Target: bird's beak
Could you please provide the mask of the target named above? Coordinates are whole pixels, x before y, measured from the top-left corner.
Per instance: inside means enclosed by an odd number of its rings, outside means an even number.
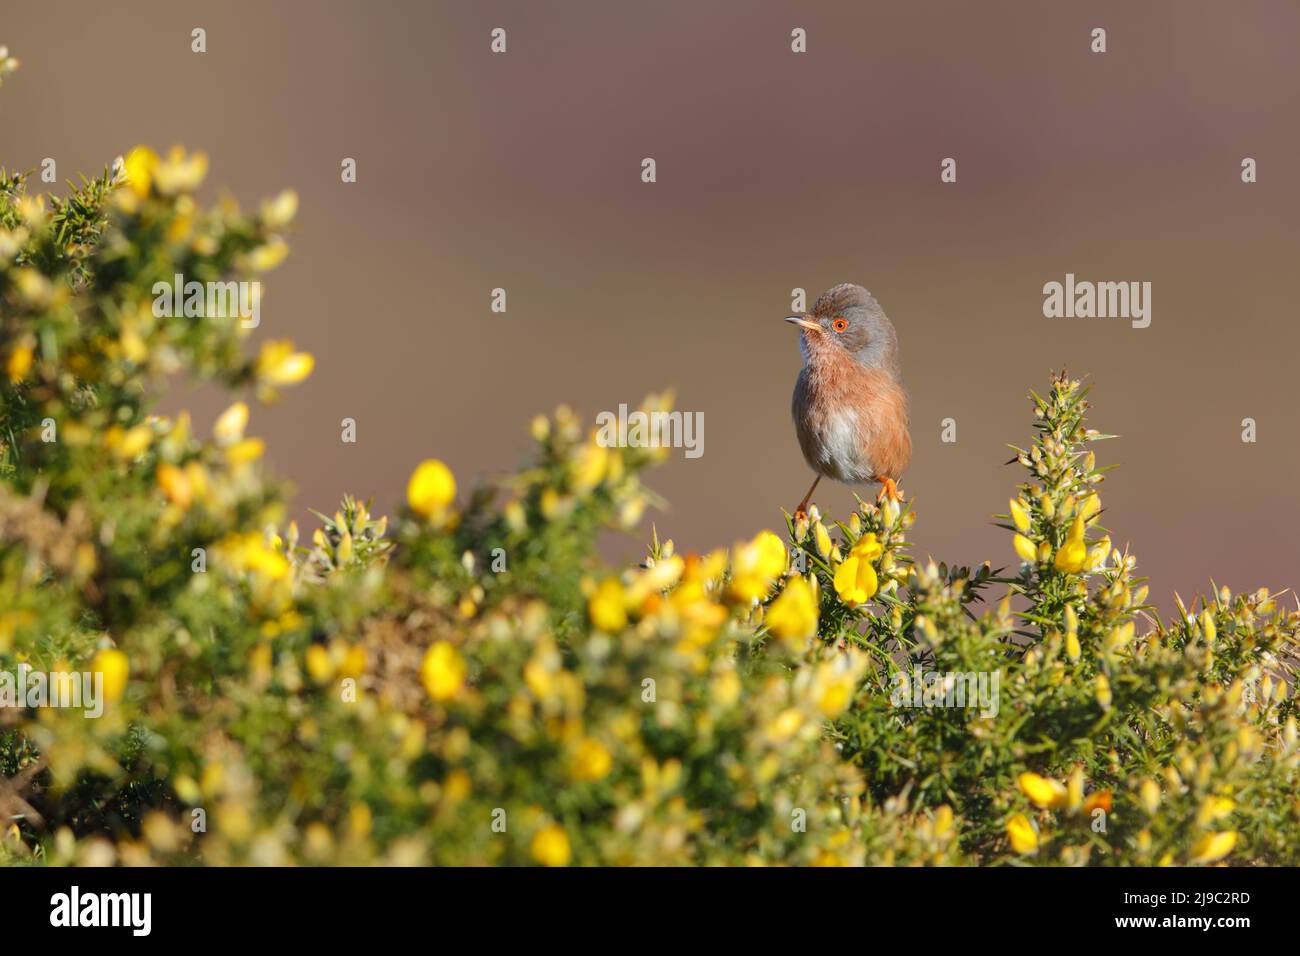
[[[822,330],[820,325],[812,321],[805,316],[787,316],[785,321],[795,324],[811,331],[820,333]]]

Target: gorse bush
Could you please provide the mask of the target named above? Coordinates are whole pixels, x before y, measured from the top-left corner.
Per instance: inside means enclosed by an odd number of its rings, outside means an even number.
[[[602,447],[568,408],[532,421],[532,461],[508,481],[466,493],[441,461],[413,462],[405,508],[390,522],[351,497],[307,535],[285,520],[285,487],[268,477],[246,402],[237,400],[204,437],[185,415],[163,419],[150,411],[167,378],[180,373],[265,400],[311,373],[311,358],[282,340],[251,348],[238,316],[155,315],[154,284],[252,277],[280,261],[296,200],[288,193],[248,213],[229,200],[205,210],[192,197],[207,167],[203,156],[139,150],[61,199],[30,195],[23,175],[4,173],[0,188],[0,665],[11,696],[0,709],[0,858],[10,863],[866,864],[969,863],[1108,864],[1295,863],[1300,852],[1300,758],[1291,685],[1300,617],[1271,594],[1214,592],[1166,624],[1148,606],[1134,556],[1113,548],[1105,532],[1084,388],[1062,375],[1032,401],[1036,436],[1017,456],[1026,473],[1005,517],[1009,569],[919,563],[908,552],[915,513],[892,502],[866,502],[840,523],[811,512],[726,550],[684,556],[655,535],[641,567],[603,568],[593,543],[603,528],[635,528],[654,499],[639,479],[660,450]],[[105,702],[101,717],[13,697],[19,674],[98,673]]]

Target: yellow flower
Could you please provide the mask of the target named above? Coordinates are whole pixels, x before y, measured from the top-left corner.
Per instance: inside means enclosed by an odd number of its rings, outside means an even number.
[[[1023,854],[1035,853],[1039,845],[1039,835],[1028,818],[1023,814],[1018,813],[1011,817],[1007,824],[1006,831],[1014,851]]]
[[[954,818],[953,811],[949,805],[943,804],[936,809],[933,822],[933,831],[936,837],[944,837],[951,830]]]
[[[805,640],[816,634],[819,618],[817,596],[812,586],[802,577],[796,577],[790,581],[780,595],[768,609],[765,620],[769,630],[792,650],[800,650]]]
[[[218,444],[224,446],[232,445],[242,438],[249,419],[249,408],[244,402],[236,402],[224,411],[218,418],[213,428],[214,437]]]
[[[626,610],[627,596],[619,579],[615,577],[607,577],[597,587],[590,597],[588,603],[588,611],[592,624],[597,630],[609,633],[621,631],[627,625],[627,615]]]
[[[1068,573],[1077,573],[1083,569],[1087,562],[1087,546],[1084,540],[1084,519],[1076,515],[1066,541],[1058,551],[1053,565],[1057,571]]]
[[[816,547],[819,555],[825,558],[830,556],[832,548],[832,543],[826,528],[819,519],[814,526],[814,531]]]
[[[149,425],[141,423],[127,430],[117,425],[112,426],[105,435],[105,444],[120,460],[129,461],[148,451],[153,439],[153,432]]]
[[[295,352],[292,341],[286,339],[269,341],[263,344],[256,365],[256,375],[261,385],[275,387],[297,384],[309,376],[314,368],[314,359],[311,354],[303,352]]]
[[[351,645],[344,653],[342,662],[339,667],[339,676],[347,678],[358,678],[364,673],[367,663],[367,652],[361,645]]]
[[[448,776],[444,784],[443,793],[449,803],[457,803],[469,796],[472,791],[472,780],[467,772],[461,768],[455,768]]]
[[[764,529],[748,543],[738,544],[734,551],[732,565],[732,576],[729,587],[730,594],[739,601],[747,602],[766,596],[773,583],[786,570],[786,554],[784,542],[770,531]]]
[[[734,705],[739,698],[742,688],[742,683],[738,675],[732,669],[719,674],[711,683],[710,690],[713,700],[725,709]]]
[[[1096,677],[1094,687],[1096,700],[1103,710],[1109,710],[1113,701],[1112,693],[1109,681],[1107,677],[1104,673],[1099,673]]]
[[[1134,623],[1130,621],[1111,629],[1103,643],[1103,647],[1107,650],[1117,650],[1124,647],[1133,639],[1135,631]]]
[[[254,271],[259,272],[270,271],[280,264],[288,254],[289,248],[287,243],[277,237],[253,250],[248,257],[248,267]]]
[[[1030,772],[1024,772],[1019,775],[1018,782],[1021,790],[1038,808],[1056,808],[1061,806],[1067,801],[1068,789],[1058,781]]]
[[[1084,775],[1081,766],[1076,765],[1067,780],[1067,789],[1066,804],[1071,814],[1077,812],[1083,802]]]
[[[1028,533],[1030,526],[1030,518],[1024,503],[1019,499],[1014,499],[1010,501],[1010,514],[1017,530],[1023,534]]]
[[[263,439],[255,437],[251,437],[240,440],[226,449],[226,458],[232,465],[245,464],[259,459],[265,451],[265,443]]]
[[[33,349],[26,345],[20,345],[12,351],[7,361],[6,370],[11,383],[16,383],[24,379],[32,367],[34,356]]]
[[[1217,631],[1213,614],[1207,609],[1201,613],[1201,622],[1204,638],[1207,644],[1213,645],[1217,637]]]
[[[836,591],[842,600],[851,605],[864,603],[876,594],[878,587],[878,577],[871,562],[884,552],[874,533],[869,533],[860,538],[853,546],[845,560],[837,567],[833,580]]]
[[[253,532],[231,535],[221,543],[220,549],[237,571],[251,573],[259,577],[274,581],[280,581],[287,578],[291,569],[291,565],[285,556],[268,545],[263,535]]]
[[[804,722],[804,715],[794,706],[783,711],[768,724],[767,733],[776,740],[782,741],[791,737],[800,729]]]
[[[1227,831],[1217,833],[1207,834],[1197,841],[1191,848],[1190,863],[1212,863],[1221,860],[1231,852],[1237,843],[1238,835],[1235,831]]]
[[[1037,560],[1037,551],[1036,547],[1031,540],[1021,534],[1016,534],[1013,538],[1013,547],[1018,556],[1024,561],[1033,563]]]
[[[328,650],[322,645],[314,643],[307,648],[305,659],[306,667],[309,674],[315,682],[322,684],[328,681],[332,675],[334,669]]]
[[[156,475],[159,488],[163,491],[168,500],[183,510],[188,509],[192,503],[193,491],[191,484],[184,471],[176,466],[165,462],[159,464]]]
[[[1161,799],[1161,793],[1158,785],[1152,778],[1144,778],[1139,787],[1139,801],[1148,815],[1154,815],[1158,809]]]
[[[90,672],[102,675],[102,692],[105,700],[111,702],[120,699],[124,692],[129,673],[129,662],[126,654],[115,648],[107,648],[96,652],[90,664]]]
[[[537,831],[531,843],[531,852],[534,860],[545,866],[561,867],[567,865],[571,858],[571,846],[565,830],[557,824],[548,824]]]
[[[467,672],[466,663],[454,646],[445,641],[436,641],[427,651],[421,666],[421,679],[432,700],[441,702],[451,699],[460,691],[464,684]]]
[[[261,208],[261,216],[264,223],[269,229],[281,229],[288,225],[296,215],[299,202],[297,194],[292,190],[285,190],[273,199],[262,203]]]
[[[686,562],[681,556],[671,554],[666,557],[662,557],[636,577],[632,585],[628,588],[626,596],[629,606],[638,606],[648,601],[655,602],[662,593],[676,585],[684,573]]]
[[[150,148],[143,146],[137,146],[129,152],[124,161],[124,170],[128,186],[136,196],[142,199],[148,196],[159,161],[158,155]]]
[[[590,738],[584,738],[577,745],[571,765],[571,772],[574,778],[581,781],[596,781],[606,776],[611,768],[612,760],[610,753],[600,742]]]
[[[407,485],[407,501],[412,511],[423,517],[441,521],[456,495],[456,484],[454,475],[444,463],[435,459],[428,459],[417,466]]]
[[[179,146],[173,146],[163,161],[153,156],[152,183],[160,194],[169,195],[180,192],[191,192],[199,186],[206,175],[208,167],[208,156],[200,151],[187,155],[185,150]],[[145,193],[139,193],[142,199],[147,192],[147,187]],[[128,165],[128,176],[131,171]]]
[[[1200,827],[1205,827],[1221,819],[1231,813],[1235,807],[1235,803],[1231,798],[1223,796],[1208,796],[1203,802],[1198,812],[1197,823]]]
[[[832,677],[819,681],[820,688],[816,698],[818,707],[823,716],[829,719],[833,719],[845,711],[851,702],[856,683],[856,674],[852,672],[841,672]]]
[[[570,481],[572,489],[579,494],[584,494],[597,487],[606,476],[611,456],[609,449],[594,442],[580,446],[570,463]]]

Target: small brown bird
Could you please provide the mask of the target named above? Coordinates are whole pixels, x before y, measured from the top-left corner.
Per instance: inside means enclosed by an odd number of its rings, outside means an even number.
[[[810,314],[790,316],[785,320],[799,326],[803,364],[792,398],[792,414],[802,454],[817,476],[795,512],[804,512],[822,476],[846,483],[881,482],[880,498],[902,499],[896,484],[911,459],[911,442],[908,426],[908,404],[901,377],[896,329],[871,294],[860,285],[844,283],[827,290],[816,301]]]

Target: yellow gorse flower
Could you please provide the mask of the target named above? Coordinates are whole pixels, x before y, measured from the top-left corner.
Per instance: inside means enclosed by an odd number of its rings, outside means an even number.
[[[545,866],[560,867],[566,866],[571,858],[571,845],[565,830],[557,824],[548,824],[537,831],[531,842],[531,852],[534,860]]]
[[[1007,835],[1014,851],[1021,854],[1028,854],[1035,853],[1038,849],[1040,838],[1031,821],[1023,814],[1017,813],[1008,820],[1006,828]]]
[[[256,272],[266,272],[275,268],[287,257],[289,249],[288,244],[278,237],[250,252],[247,258],[247,264],[250,269]]]
[[[819,519],[814,525],[814,538],[818,554],[824,558],[829,557],[832,551],[833,546],[828,532],[824,524]]]
[[[334,667],[327,649],[322,644],[313,644],[308,647],[305,656],[305,664],[309,675],[317,684],[323,684],[328,681],[333,674]]]
[[[232,445],[242,438],[249,419],[249,408],[245,402],[236,402],[226,409],[217,419],[213,428],[214,437],[217,443],[222,446]]]
[[[297,193],[293,190],[284,190],[273,199],[263,202],[260,208],[260,213],[264,224],[271,229],[281,229],[288,225],[295,218],[298,208],[299,202]]]
[[[1013,538],[1013,547],[1017,555],[1024,561],[1034,563],[1037,559],[1037,548],[1030,539],[1021,534],[1016,534]]]
[[[954,815],[951,807],[945,803],[936,809],[933,820],[933,831],[936,836],[943,837],[947,835],[953,826]]]
[[[278,387],[296,384],[307,378],[314,368],[314,359],[311,354],[303,352],[295,352],[293,342],[286,339],[269,341],[263,344],[255,368],[255,373],[260,384],[264,386]]]
[[[572,776],[579,781],[596,781],[605,777],[610,771],[612,764],[611,754],[600,742],[590,738],[583,738],[577,745],[570,768]]]
[[[456,493],[456,483],[452,471],[441,460],[429,459],[418,465],[408,482],[407,491],[407,501],[412,511],[424,518],[440,521],[445,518]]]
[[[1018,783],[1021,790],[1038,808],[1057,808],[1065,804],[1069,795],[1067,787],[1059,782],[1032,772],[1024,772],[1019,775]]]
[[[105,700],[111,702],[120,699],[124,692],[129,674],[129,662],[126,654],[115,648],[106,648],[97,652],[91,660],[90,672],[101,675],[102,681],[102,692]]]
[[[292,568],[286,556],[270,546],[263,535],[256,532],[230,535],[220,543],[219,549],[236,571],[250,573],[257,577],[272,581],[281,581],[287,578]]]
[[[201,184],[208,170],[208,158],[205,152],[197,151],[188,155],[182,146],[173,146],[169,150],[165,158],[160,160],[153,156],[152,184],[158,193],[165,196],[185,192],[192,192]],[[128,165],[128,177],[131,170]]]
[[[1217,833],[1207,834],[1198,840],[1191,848],[1189,862],[1203,864],[1217,862],[1227,856],[1234,848],[1238,840],[1238,834],[1234,831],[1227,831]]]
[[[263,439],[255,437],[248,437],[240,440],[229,446],[225,451],[227,461],[233,465],[240,465],[252,462],[261,458],[265,450],[265,443]]]
[[[1230,814],[1235,808],[1235,803],[1233,799],[1223,796],[1207,796],[1198,809],[1197,824],[1202,827],[1206,827]]]
[[[1076,516],[1067,537],[1066,541],[1057,552],[1054,564],[1055,570],[1067,573],[1077,573],[1085,568],[1088,556],[1087,547],[1084,539],[1085,529],[1084,519],[1080,516]]]
[[[1139,787],[1139,800],[1143,808],[1148,815],[1154,815],[1158,810],[1161,800],[1161,792],[1158,784],[1152,778],[1144,778]]]
[[[1094,683],[1094,688],[1095,698],[1103,710],[1109,710],[1113,701],[1113,697],[1109,680],[1103,672],[1096,675]]]
[[[791,579],[780,595],[767,610],[765,622],[771,632],[792,650],[801,650],[805,641],[816,634],[819,617],[817,595],[812,585],[801,576]]]
[[[128,187],[140,199],[146,198],[150,192],[154,175],[159,163],[159,157],[153,150],[145,146],[136,146],[126,156],[123,163],[123,169]]]
[[[861,604],[869,600],[876,594],[878,587],[878,578],[872,562],[884,552],[874,533],[867,533],[856,542],[845,559],[836,569],[833,580],[834,586],[841,600],[851,605]]]
[[[832,719],[842,714],[851,704],[857,684],[867,665],[865,655],[854,654],[848,657],[841,657],[819,664],[814,671],[811,683],[811,695],[823,717]]]
[[[164,462],[159,464],[156,477],[158,485],[168,500],[182,510],[189,509],[193,499],[193,487],[184,470],[172,464]]]
[[[738,544],[734,550],[732,564],[732,576],[729,587],[730,594],[736,599],[746,602],[765,597],[778,577],[786,570],[786,552],[784,542],[770,531],[764,530],[747,543]]]
[[[123,461],[130,461],[147,451],[153,441],[153,430],[149,425],[142,423],[125,430],[119,425],[111,426],[105,434],[104,442],[117,458]]]
[[[599,584],[588,599],[588,614],[593,625],[597,630],[609,633],[621,631],[627,625],[627,594],[620,580],[615,577],[607,577]]]
[[[423,659],[421,667],[421,680],[430,697],[435,701],[444,702],[454,697],[464,685],[467,673],[466,663],[454,646],[446,641],[438,641],[430,646]]]
[[[6,364],[6,371],[11,383],[21,382],[29,372],[33,364],[34,356],[33,349],[26,345],[18,345],[10,354]]]
[[[580,446],[576,451],[570,463],[570,485],[577,494],[585,494],[598,486],[605,477],[611,461],[611,451],[605,447],[591,441]]]
[[[1010,515],[1017,530],[1023,534],[1027,534],[1030,528],[1030,518],[1025,505],[1020,499],[1012,499],[1010,502]]]

